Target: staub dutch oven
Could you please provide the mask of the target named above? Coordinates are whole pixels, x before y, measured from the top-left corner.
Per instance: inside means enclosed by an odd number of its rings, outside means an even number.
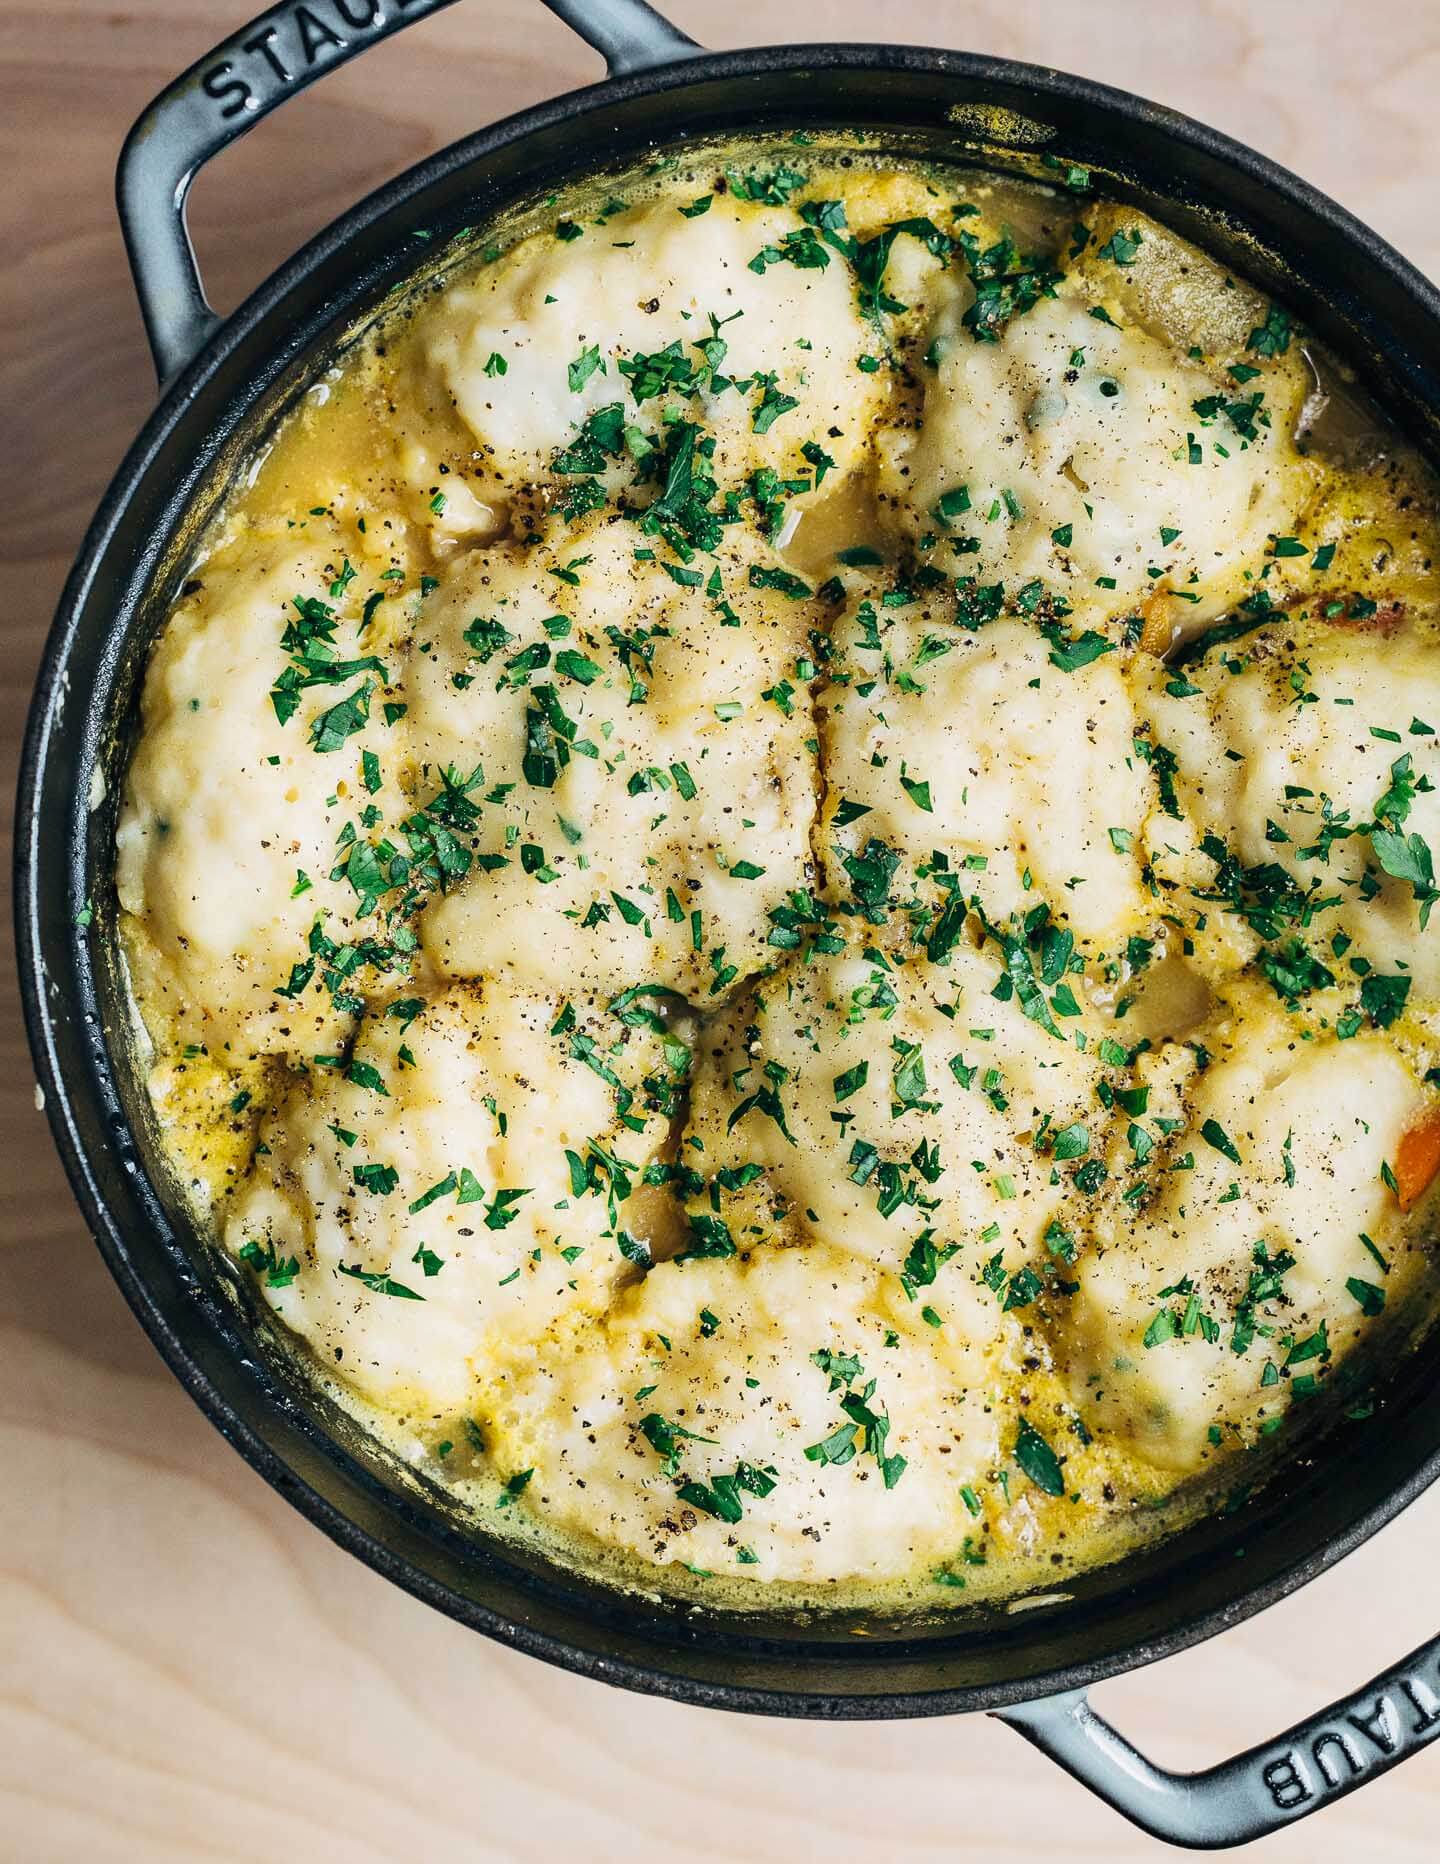
[[[714,1616],[621,1594],[469,1533],[268,1347],[167,1187],[140,1071],[130,1047],[109,875],[116,804],[142,660],[198,531],[247,449],[341,342],[460,229],[587,176],[698,138],[764,130],[865,130],[869,144],[1036,174],[1045,155],[1090,167],[1104,191],[1142,206],[1275,290],[1342,355],[1432,459],[1440,459],[1440,294],[1374,234],[1295,177],[1215,132],[1138,98],[1053,71],[948,51],[869,45],[791,46],[708,55],[639,0],[547,0],[608,62],[608,79],[473,135],[382,189],[320,235],[223,323],[207,305],[184,224],[185,195],[197,168],[286,97],[445,0],[283,0],[177,79],[137,122],[119,162],[119,211],[164,394],[95,515],[49,636],[29,723],[17,809],[17,918],[25,1008],[45,1105],[76,1192],[115,1278],[177,1377],[224,1434],[283,1496],[376,1570],[473,1628],[568,1669],[684,1702],[791,1717],[873,1718],[988,1711],[1001,1716],[1140,1826],[1177,1844],[1218,1847],[1276,1830],[1361,1785],[1440,1733],[1440,1639],[1431,1640],[1359,1693],[1233,1761],[1187,1777],[1156,1768],[1088,1707],[1086,1686],[1211,1637],[1323,1572],[1401,1510],[1440,1473],[1440,1353],[1398,1355],[1368,1420],[1349,1423],[1242,1507],[1067,1585],[1066,1594],[1027,1611],[976,1608],[925,1626],[838,1617]]]

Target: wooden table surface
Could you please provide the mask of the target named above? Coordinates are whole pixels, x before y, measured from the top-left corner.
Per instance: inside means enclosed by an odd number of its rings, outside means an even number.
[[[390,1588],[292,1513],[223,1443],[173,1382],[122,1303],[74,1210],[34,1097],[15,993],[7,911],[0,1027],[0,1860],[316,1860],[319,1864],[557,1858],[573,1847],[596,1859],[1134,1860],[1162,1854],[998,1724],[979,1718],[832,1727],[752,1721],[625,1696],[493,1647]],[[113,160],[130,119],[161,84],[235,26],[258,0],[5,0],[0,12],[0,423],[0,559],[3,563],[0,747],[8,796],[34,664],[64,572],[98,495],[154,394],[111,202]],[[1440,11],[1428,0],[1028,0],[817,0],[791,10],[757,0],[676,0],[671,13],[701,42],[886,37],[1007,54],[1104,78],[1219,124],[1315,180],[1440,276]],[[391,174],[486,121],[598,74],[598,61],[533,0],[469,0],[326,81],[220,159],[196,188],[194,223],[214,300],[227,307],[312,231]],[[1437,1630],[1437,1491],[1333,1573],[1247,1627],[1098,1692],[1104,1709],[1168,1764],[1198,1766],[1276,1731]],[[1433,1860],[1440,1851],[1440,1747],[1269,1845],[1268,1860]]]

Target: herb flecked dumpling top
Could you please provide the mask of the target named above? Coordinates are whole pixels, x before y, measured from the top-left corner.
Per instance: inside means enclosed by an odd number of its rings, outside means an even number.
[[[995,1395],[1005,1358],[1002,1342],[971,1341],[962,1327],[938,1335],[894,1279],[839,1251],[820,1246],[760,1251],[746,1259],[663,1262],[620,1295],[602,1328],[584,1322],[557,1335],[542,1355],[500,1353],[493,1382],[483,1394],[501,1467],[532,1468],[536,1503],[572,1534],[602,1531],[611,1545],[659,1563],[748,1568],[754,1578],[834,1582],[858,1571],[893,1580],[946,1565],[973,1528],[975,1487],[1000,1451]],[[1020,1336],[1014,1321],[997,1333]]]
[[[1298,350],[1267,357],[1241,341],[1217,356],[1154,334],[1133,315],[1125,275],[1163,234],[1137,216],[1099,242],[1082,222],[1074,231],[1081,264],[1027,315],[1012,318],[991,342],[969,342],[959,314],[976,289],[952,271],[933,326],[937,366],[926,381],[920,429],[884,436],[881,485],[910,533],[939,532],[938,560],[977,584],[1043,582],[1084,619],[1140,612],[1162,644],[1221,613],[1242,597],[1271,536],[1290,532],[1310,493],[1314,474],[1296,450],[1293,432],[1310,380]],[[1194,273],[1208,273],[1210,294],[1225,290],[1221,270],[1195,253]],[[1244,293],[1258,318],[1262,301]]]
[[[1073,665],[1057,665],[1053,645],[1032,625],[1003,618],[972,634],[937,623],[942,611],[887,610],[864,598],[836,631],[847,651],[835,660],[819,701],[827,774],[825,841],[842,862],[874,837],[918,864],[939,846],[997,922],[1043,898],[1090,945],[1121,944],[1129,933],[1144,931],[1155,910],[1144,880],[1141,829],[1156,797],[1150,767],[1134,747],[1139,723],[1117,656],[1069,653]]]
[[[248,537],[200,569],[156,648],[145,684],[142,737],[128,773],[127,799],[117,835],[117,882],[122,906],[145,931],[138,960],[167,1031],[180,1040],[243,1055],[276,1052],[299,1056],[339,1039],[353,1023],[353,1012],[332,997],[280,995],[320,912],[338,929],[358,904],[354,890],[333,874],[336,842],[350,810],[317,771],[317,749],[339,739],[348,743],[347,772],[365,748],[386,743],[383,715],[371,696],[397,664],[378,639],[336,653],[330,668],[344,667],[346,678],[299,684],[270,698],[285,665],[287,640],[301,659],[316,641],[327,654],[336,632],[341,552],[274,537]]]
[[[480,811],[475,862],[464,882],[433,902],[421,923],[425,949],[447,975],[479,978],[504,969],[549,987],[618,991],[637,981],[659,982],[702,1003],[768,961],[768,911],[810,882],[810,830],[817,790],[807,631],[810,605],[763,585],[772,556],[737,540],[678,582],[659,560],[637,560],[633,526],[591,519],[544,548],[482,550],[459,561],[426,606],[426,641],[410,673],[409,743],[424,775],[450,768],[483,773],[471,790]]]
[[[1167,1144],[1160,1194],[1138,1220],[1128,1215],[1098,1246],[1062,1325],[1057,1349],[1069,1366],[1075,1400],[1096,1423],[1129,1436],[1147,1459],[1165,1470],[1191,1472],[1218,1448],[1243,1442],[1281,1417],[1297,1391],[1314,1393],[1334,1362],[1364,1329],[1372,1309],[1410,1293],[1424,1264],[1382,1175],[1421,1099],[1418,1084],[1404,1061],[1373,1034],[1348,1042],[1296,1042],[1276,1008],[1262,1004],[1231,1030],[1227,1050],[1188,1083],[1185,1124]]]
[[[253,1294],[425,1487],[594,1571],[723,1604],[726,1580],[790,1587],[804,1604],[937,1604],[1045,1590],[1261,1482],[1315,1420],[1365,1415],[1367,1370],[1436,1307],[1430,1235],[1440,1179],[1439,669],[1435,488],[1288,314],[1161,225],[1090,197],[1085,170],[1046,160],[1048,186],[911,168],[797,140],[750,163],[690,150],[609,197],[548,205],[528,235],[459,246],[299,404],[206,535],[150,660],[116,840],[121,925],[171,1162]]]
[[[602,1309],[625,1275],[600,1200],[575,1198],[569,1158],[621,1148],[643,1169],[662,1145],[688,1053],[597,1009],[583,1010],[507,984],[393,999],[369,1019],[349,1059],[297,1083],[268,1126],[251,1174],[230,1203],[225,1235],[232,1250],[262,1266],[275,1309],[371,1400],[420,1409],[464,1407],[472,1392],[478,1346],[492,1352],[502,1339],[534,1343],[559,1312]]]
[[[558,234],[535,237],[509,260],[446,292],[423,326],[423,353],[479,443],[486,469],[513,486],[542,477],[566,451],[594,450],[589,470],[612,476],[629,465],[636,443],[602,417],[610,409],[646,433],[677,410],[697,413],[718,443],[717,461],[732,482],[759,466],[785,473],[798,465],[801,438],[821,444],[843,471],[867,446],[868,408],[880,386],[856,368],[868,338],[848,274],[792,210],[711,193],[703,207],[671,198],[606,216],[583,230],[565,219]]]
[[[1306,992],[1363,964],[1370,967],[1372,996],[1383,974],[1403,1000],[1413,988],[1430,1000],[1440,989],[1440,947],[1429,926],[1437,889],[1429,851],[1440,838],[1440,645],[1408,629],[1367,639],[1345,617],[1319,614],[1254,625],[1232,645],[1218,644],[1168,678],[1155,678],[1147,710],[1156,735],[1175,755],[1177,811],[1156,852],[1157,872],[1225,900],[1263,966],[1305,952]],[[1268,890],[1245,911],[1246,870],[1274,878]]]

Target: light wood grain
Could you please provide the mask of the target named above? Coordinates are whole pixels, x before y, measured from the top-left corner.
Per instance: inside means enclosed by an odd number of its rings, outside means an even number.
[[[174,1385],[123,1306],[74,1212],[33,1098],[15,997],[7,913],[0,1037],[0,1859],[55,1860],[550,1860],[576,1849],[595,1859],[1133,1860],[1161,1855],[997,1724],[978,1719],[833,1728],[748,1721],[619,1695],[494,1648],[387,1587],[295,1516],[232,1454]],[[0,413],[0,559],[5,563],[0,738],[8,794],[33,665],[67,563],[101,487],[151,402],[152,386],[111,207],[112,163],[128,121],[161,83],[240,21],[240,0],[7,0],[0,14]],[[962,8],[933,0],[817,0],[803,11],[747,0],[676,0],[674,16],[715,47],[768,38],[895,38],[1005,53],[1102,77],[1218,123],[1301,171],[1368,219],[1432,272],[1440,271],[1440,12],[1414,0],[1091,0],[968,0]],[[395,171],[492,117],[599,74],[597,61],[531,0],[466,0],[293,103],[215,165],[196,190],[196,230],[216,302],[228,306],[320,224]],[[1206,1647],[1100,1691],[1105,1709],[1169,1763],[1199,1765],[1278,1728],[1436,1631],[1437,1493],[1303,1595]],[[1436,1750],[1268,1846],[1267,1860],[1409,1862],[1437,1856],[1440,1751]]]

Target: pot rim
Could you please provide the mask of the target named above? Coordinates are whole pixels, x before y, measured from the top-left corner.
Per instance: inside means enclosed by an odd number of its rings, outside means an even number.
[[[1281,206],[1317,217],[1415,303],[1440,333],[1440,291],[1390,244],[1338,204],[1278,163],[1208,125],[1116,87],[1020,61],[919,46],[823,43],[758,47],[705,54],[565,92],[459,140],[373,191],[325,227],[256,287],[168,386],[119,464],[85,533],[44,645],[24,735],[17,791],[14,906],[20,994],[46,1113],[69,1181],[104,1258],[126,1301],[189,1397],[266,1482],[339,1545],[414,1596],[474,1630],[563,1669],[661,1697],[741,1712],[826,1719],[904,1718],[995,1709],[1079,1689],[1186,1649],[1265,1609],[1338,1562],[1406,1508],[1440,1475],[1437,1450],[1341,1533],[1215,1608],[1183,1614],[1162,1633],[1093,1658],[1003,1681],[926,1690],[825,1695],[710,1680],[656,1663],[606,1656],[471,1599],[390,1547],[311,1485],[237,1409],[186,1345],[146,1276],[135,1264],[73,1120],[72,1099],[96,1088],[66,1081],[56,1053],[35,850],[40,828],[41,782],[57,711],[63,702],[77,620],[139,484],[201,390],[238,346],[281,310],[294,289],[368,224],[413,200],[446,175],[547,128],[641,96],[681,93],[698,83],[815,70],[898,70],[1034,92],[1039,99],[1068,99],[1101,112],[1117,124],[1138,123],[1263,185]],[[353,1494],[357,1466],[332,1438],[327,1450]],[[242,428],[259,384],[233,408],[233,427]]]

